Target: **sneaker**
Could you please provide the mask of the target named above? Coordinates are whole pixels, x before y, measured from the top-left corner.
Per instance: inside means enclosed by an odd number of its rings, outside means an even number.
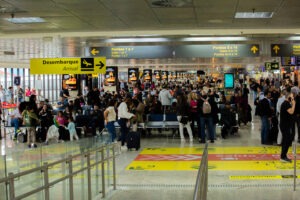
[[[31,144],[28,144],[28,148],[31,148]]]
[[[37,148],[37,145],[35,144],[32,145],[34,146],[32,147]]]
[[[121,150],[124,151],[128,150],[127,146],[123,145],[122,147],[121,145]]]
[[[214,143],[214,140],[211,140],[211,143]]]
[[[16,133],[20,133],[21,131],[19,128],[16,132]]]
[[[288,163],[292,163],[292,160],[288,158],[281,158],[280,161],[283,162]]]
[[[199,140],[199,143],[206,143],[206,141],[204,140]]]
[[[46,142],[43,144],[48,145],[48,141],[44,141]]]

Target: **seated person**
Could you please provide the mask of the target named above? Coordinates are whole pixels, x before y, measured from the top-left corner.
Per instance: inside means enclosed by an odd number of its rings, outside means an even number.
[[[103,111],[100,110],[99,107],[100,106],[94,105],[94,109],[92,113],[91,114],[91,120],[88,126],[91,127],[92,127],[92,134],[95,135],[96,135],[96,128],[99,127],[99,132],[101,132],[104,128],[104,118]]]
[[[67,136],[68,134],[66,130],[65,131],[66,120],[65,116],[64,116],[62,111],[58,111],[57,115],[55,119],[56,122],[59,129],[59,140],[68,140],[69,137]]]
[[[60,99],[57,103],[56,107],[56,111],[62,111],[66,108],[68,104],[68,100],[64,97],[60,97]]]
[[[14,126],[15,133],[14,134],[14,138],[12,139],[16,140],[17,138],[18,133],[22,131],[19,130],[19,126],[22,125],[22,117],[20,109],[20,105],[18,108],[14,109],[14,111],[10,114],[11,120],[11,126]]]
[[[221,110],[221,115],[220,124],[223,125],[221,133],[223,139],[225,139],[228,134],[229,133],[233,134],[233,130],[234,131],[232,127],[237,125],[236,116],[235,116],[236,114],[230,104],[230,103],[227,102],[225,105],[224,109]]]
[[[37,139],[41,139],[39,140],[44,141],[46,138],[46,134],[48,129],[53,123],[53,117],[51,113],[48,108],[47,104],[44,104],[41,110],[39,111],[38,116],[40,120],[41,124],[41,130],[40,128],[37,135]]]

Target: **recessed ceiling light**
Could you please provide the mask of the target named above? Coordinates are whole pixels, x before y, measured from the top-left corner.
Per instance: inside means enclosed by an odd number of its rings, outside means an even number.
[[[16,17],[12,18],[6,18],[4,19],[12,23],[19,24],[34,23],[41,23],[46,21],[42,18],[38,17],[21,17],[19,18]]]
[[[236,18],[247,18],[245,19],[254,18],[272,18],[273,14],[273,12],[236,12],[235,17]]]

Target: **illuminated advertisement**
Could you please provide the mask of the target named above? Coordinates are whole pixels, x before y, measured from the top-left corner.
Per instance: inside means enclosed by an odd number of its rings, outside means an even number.
[[[154,70],[154,76],[155,80],[160,81],[161,79],[161,70]]]
[[[139,73],[139,72],[138,68],[128,68],[128,83],[136,83],[138,79]]]
[[[152,79],[152,70],[150,69],[144,69],[143,71],[143,75],[144,81],[150,82]]]
[[[117,78],[115,77],[118,77],[118,68],[116,67],[106,67],[106,71],[104,83],[104,86],[116,86],[117,84]]]
[[[234,88],[234,74],[232,73],[225,73],[224,76],[224,87],[228,89],[230,89]]]
[[[62,88],[65,89],[66,89],[67,84],[69,87],[69,89],[74,90],[78,89],[77,88],[77,80],[76,75],[72,74],[63,74],[62,77]]]

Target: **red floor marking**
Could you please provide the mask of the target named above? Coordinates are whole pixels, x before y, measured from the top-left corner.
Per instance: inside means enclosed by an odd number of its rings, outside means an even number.
[[[280,156],[281,155],[275,154],[212,154],[208,156],[208,160],[211,161],[262,161],[279,160]],[[199,154],[190,154],[192,155],[186,154],[185,155],[179,154],[141,154],[136,157],[135,161],[200,161],[202,156]],[[292,158],[290,154],[290,158]]]

